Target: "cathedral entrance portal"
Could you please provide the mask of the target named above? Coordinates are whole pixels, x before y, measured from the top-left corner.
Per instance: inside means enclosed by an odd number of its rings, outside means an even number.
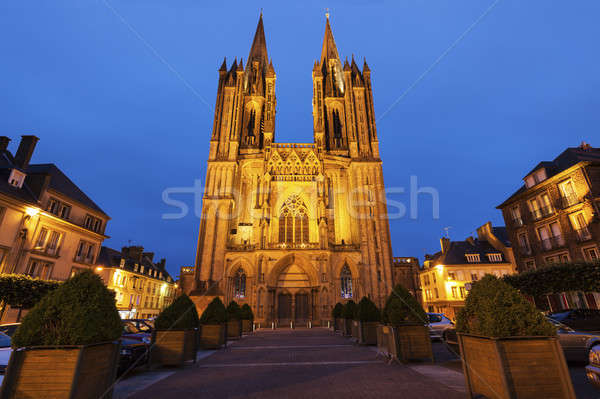
[[[298,325],[304,325],[308,323],[309,319],[309,301],[308,294],[302,293],[304,294],[295,294],[295,323]]]
[[[286,294],[280,293],[277,298],[278,298],[278,310],[277,314],[278,318],[279,325],[288,325],[292,319],[292,294]]]
[[[276,310],[275,314],[277,325],[281,327],[288,327],[292,321],[295,326],[307,326],[311,318],[311,298],[309,294],[311,288],[309,277],[302,268],[295,264],[291,264],[284,269],[278,276],[275,299]]]

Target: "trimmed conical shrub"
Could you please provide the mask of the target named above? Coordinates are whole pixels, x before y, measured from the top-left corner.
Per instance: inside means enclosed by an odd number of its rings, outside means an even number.
[[[405,288],[402,285],[398,284],[393,290],[386,302],[384,309],[384,321],[395,326],[406,323],[411,323],[428,324],[428,319],[426,314],[418,300]]]
[[[356,315],[356,304],[353,300],[349,300],[344,306],[343,313],[342,315],[344,319],[354,319]]]
[[[242,318],[241,309],[238,303],[234,301],[231,301],[227,307],[227,312],[228,320],[241,320]]]
[[[359,321],[366,322],[379,322],[381,319],[381,314],[375,303],[365,296],[360,301],[357,306],[357,317]]]
[[[332,310],[332,318],[342,318],[343,313],[344,309],[344,305],[338,302],[334,307]]]
[[[514,288],[505,282],[492,275],[486,275],[479,281],[474,283],[465,302],[465,307],[458,313],[456,326],[458,332],[467,333],[497,338],[515,336],[552,336],[556,334],[556,329],[529,301]]]
[[[241,308],[241,319],[244,320],[251,320],[251,322],[254,318],[254,315],[251,308],[248,304],[243,304]]]
[[[66,281],[43,298],[24,318],[22,323],[12,338],[13,347],[65,345],[83,345],[117,340],[123,332],[123,325],[115,305],[114,293],[108,290],[99,276],[90,271],[84,271]]]
[[[157,317],[155,321],[155,327],[159,330],[169,330],[173,329],[177,330],[198,328],[199,324],[199,320],[195,304],[193,302],[186,294],[183,294],[175,299],[174,302],[164,309],[162,311]]]
[[[227,311],[224,305],[221,300],[216,296],[210,304],[207,307],[202,314],[200,320],[200,324],[221,324],[227,322]]]

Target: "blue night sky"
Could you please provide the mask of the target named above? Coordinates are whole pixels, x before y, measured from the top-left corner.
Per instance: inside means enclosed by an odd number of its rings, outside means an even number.
[[[366,56],[372,72],[376,117],[380,117],[492,5],[494,1],[378,1],[280,2],[206,2],[195,0],[115,0],[39,1],[3,1],[0,7],[0,133],[13,138],[10,149],[15,151],[20,134],[34,134],[41,138],[32,162],[54,162],[111,216],[105,244],[118,249],[130,240],[167,259],[168,268],[175,277],[180,266],[193,264],[199,220],[193,212],[179,220],[165,220],[160,216],[174,211],[161,200],[165,188],[192,186],[195,179],[204,180],[219,66],[224,58],[247,57],[258,19],[259,7],[263,7],[268,50],[277,74],[277,115],[276,142],[312,142],[311,67],[320,54],[325,21],[324,8],[329,6],[334,36],[342,58],[355,54],[357,61]],[[420,195],[418,219],[402,218],[391,221],[394,256],[420,256],[437,251],[444,227],[449,226],[452,239],[463,239],[489,219],[496,225],[504,223],[496,206],[520,186],[522,176],[541,160],[550,160],[568,146],[576,146],[583,140],[600,147],[600,54],[598,50],[600,3],[596,1],[561,2],[501,0],[377,123],[386,185],[406,191],[389,197],[408,205],[410,175],[417,176],[419,185],[437,188],[440,198],[440,219],[433,220],[430,196]],[[191,194],[176,197],[193,206]]]

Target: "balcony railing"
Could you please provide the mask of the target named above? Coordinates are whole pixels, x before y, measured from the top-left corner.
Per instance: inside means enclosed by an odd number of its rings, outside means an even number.
[[[590,232],[588,228],[586,227],[579,229],[575,230],[575,234],[578,241],[581,242],[590,240],[592,237]]]
[[[568,194],[570,195],[565,195],[560,197],[559,201],[560,205],[562,208],[566,208],[578,203],[580,201],[579,200],[576,194]]]
[[[269,249],[318,249],[319,247],[319,243],[272,243],[267,245],[268,250]]]
[[[532,210],[532,215],[534,219],[535,220],[539,220],[545,217],[550,216],[553,212],[552,208],[550,206],[547,206]]]
[[[256,249],[256,245],[252,244],[228,244],[227,246],[227,250],[234,251],[252,251]]]
[[[564,238],[560,235],[556,236],[541,240],[541,245],[542,249],[546,251],[554,249],[559,248],[565,245]]]
[[[330,242],[330,247],[331,247],[333,251],[356,251],[360,249],[360,245],[358,244],[331,244]]]

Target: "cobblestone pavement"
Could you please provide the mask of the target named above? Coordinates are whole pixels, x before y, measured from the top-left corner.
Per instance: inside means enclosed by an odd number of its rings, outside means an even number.
[[[139,399],[160,398],[184,399],[189,398],[340,398],[441,398],[446,399],[465,398],[464,390],[450,387],[439,382],[435,377],[435,372],[421,373],[410,367],[396,364],[389,365],[377,358],[373,348],[353,345],[348,338],[335,335],[329,330],[316,328],[291,330],[260,330],[199,361],[195,366],[187,367],[134,394],[131,398]],[[430,370],[443,369],[442,367],[430,365]]]

